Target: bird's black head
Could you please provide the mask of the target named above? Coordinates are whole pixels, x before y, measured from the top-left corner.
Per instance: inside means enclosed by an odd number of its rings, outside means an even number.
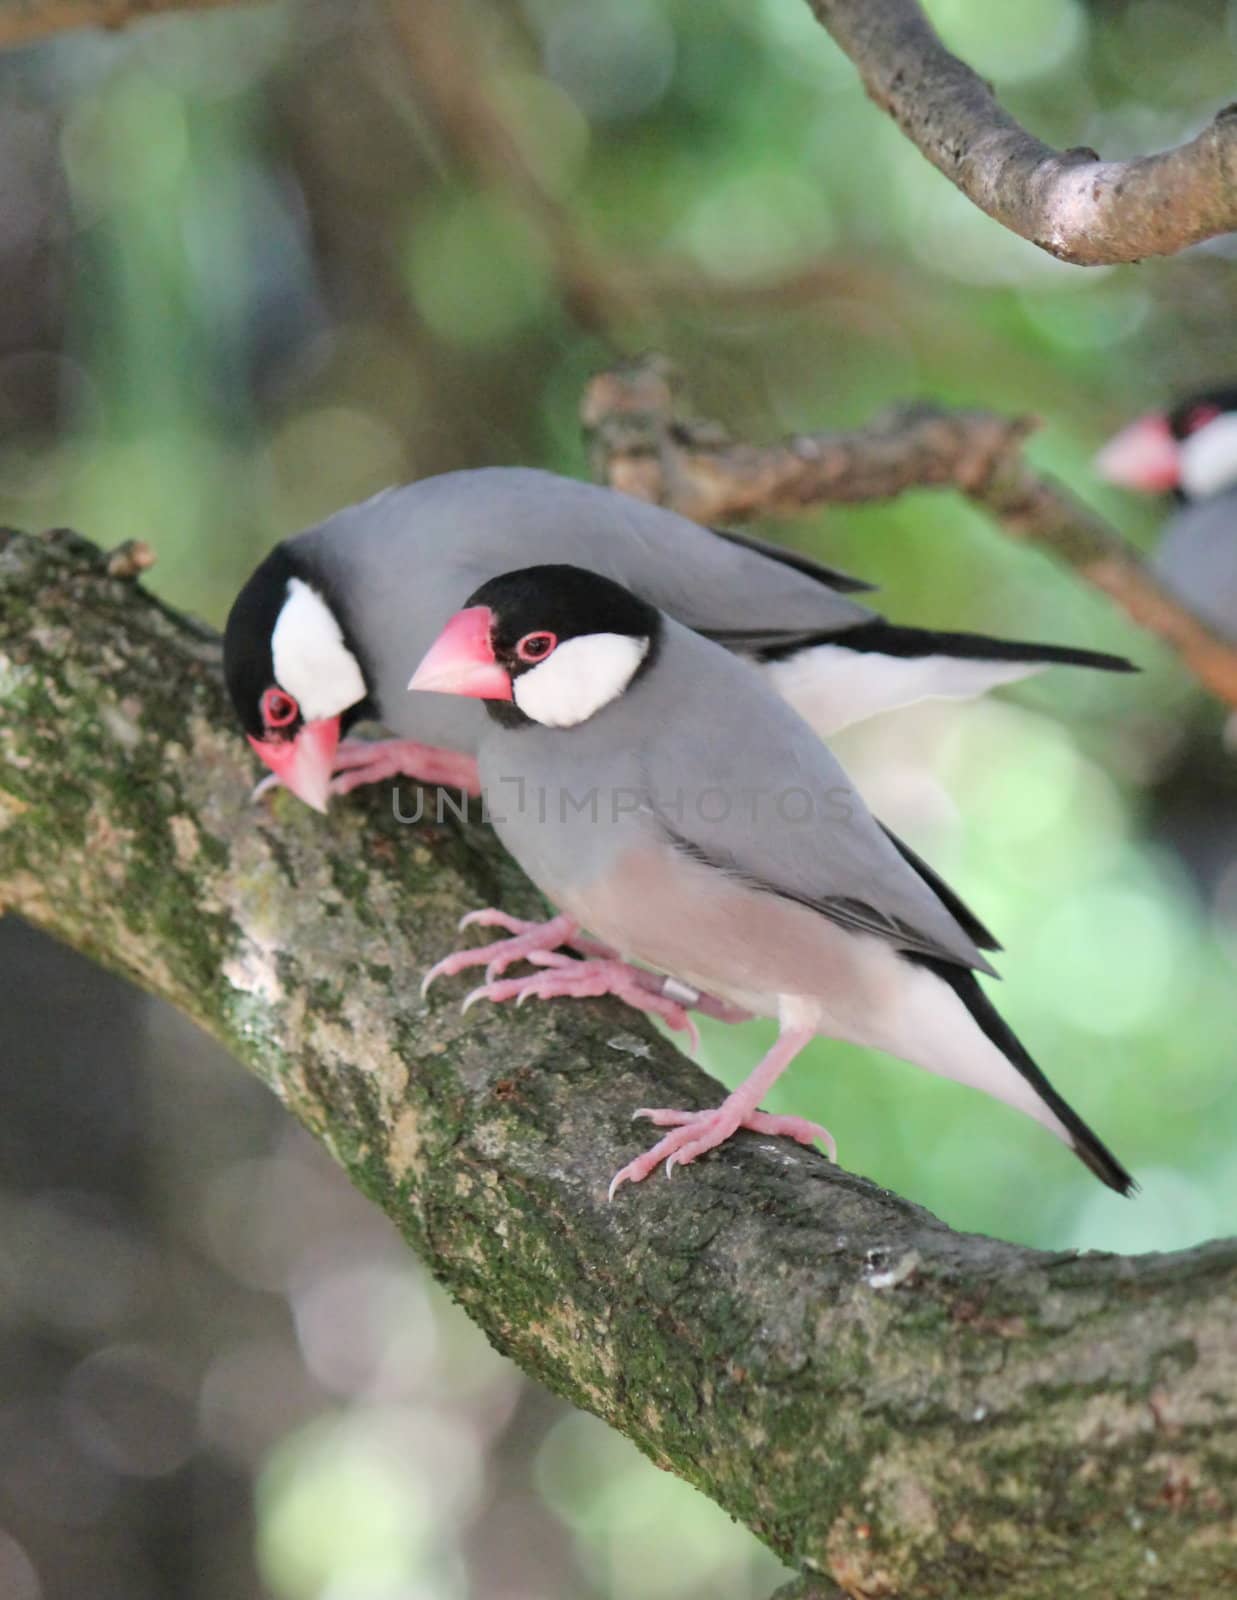
[[[317,809],[325,809],[334,757],[341,730],[365,713],[368,691],[366,676],[326,583],[284,543],[266,556],[238,595],[224,628],[224,675],[236,712],[254,750],[288,788]]]
[[[1146,493],[1171,493],[1179,500],[1202,500],[1237,487],[1237,386],[1219,385],[1187,396],[1167,412],[1150,413],[1129,424],[1107,444],[1095,459],[1099,474],[1120,485]]]
[[[271,638],[287,597],[289,580],[296,574],[284,546],[278,546],[264,559],[241,590],[230,611],[224,630],[223,657],[225,680],[237,714],[247,735],[262,739],[273,731],[263,708],[268,690],[279,689],[275,677]],[[278,706],[276,724],[297,730],[303,723],[298,705],[289,717],[286,708]]]
[[[554,727],[569,727],[585,721],[623,693],[651,666],[661,637],[662,620],[657,610],[608,578],[568,565],[542,565],[504,574],[483,584],[449,623],[414,675],[410,688],[470,695],[491,701],[490,712],[503,721],[531,721]]]
[[[1237,487],[1237,386],[1222,385],[1197,392],[1175,406],[1166,419],[1177,451],[1178,473],[1175,489],[1179,498],[1192,501],[1203,500]]]
[[[1174,439],[1182,441],[1196,434],[1222,416],[1237,413],[1237,386],[1220,386],[1192,394],[1179,402],[1167,414],[1168,427]]]

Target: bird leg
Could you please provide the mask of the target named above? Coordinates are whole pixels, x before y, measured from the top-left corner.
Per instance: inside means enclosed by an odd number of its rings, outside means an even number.
[[[345,794],[358,787],[399,777],[408,777],[422,784],[460,790],[470,795],[479,796],[481,791],[475,758],[455,752],[402,739],[367,740],[348,738],[340,743],[335,754],[330,790],[332,796]],[[275,773],[270,773],[255,787],[251,799],[256,800],[282,782]]]
[[[698,1045],[698,1033],[687,1009],[698,1009],[723,1021],[745,1020],[747,1014],[723,1001],[668,978],[624,962],[612,948],[581,935],[578,923],[563,914],[543,923],[524,921],[492,908],[467,914],[459,925],[461,929],[471,924],[503,927],[512,937],[483,946],[453,952],[431,967],[421,985],[422,996],[439,976],[452,976],[472,966],[485,966],[485,983],[465,997],[463,1010],[482,998],[498,1003],[514,999],[518,1005],[534,998],[616,996],[632,1007],[661,1017],[673,1030],[686,1032],[693,1049]],[[516,961],[526,961],[543,969],[527,977],[501,980],[501,974]]]
[[[814,1036],[813,1028],[784,1028],[777,1041],[748,1078],[714,1110],[693,1112],[643,1108],[634,1112],[633,1119],[646,1119],[674,1130],[616,1174],[609,1185],[610,1200],[622,1183],[642,1181],[664,1160],[668,1178],[676,1165],[687,1165],[743,1128],[768,1136],[786,1136],[806,1145],[821,1140],[832,1160],[836,1160],[836,1144],[827,1129],[801,1118],[760,1113],[758,1104],[781,1073]]]

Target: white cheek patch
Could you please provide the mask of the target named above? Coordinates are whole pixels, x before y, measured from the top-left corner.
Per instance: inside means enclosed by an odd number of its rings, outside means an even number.
[[[1195,500],[1209,497],[1237,483],[1237,413],[1225,413],[1188,436],[1179,446],[1180,484],[1186,495]]]
[[[299,578],[291,578],[288,585],[288,595],[272,634],[271,646],[274,675],[279,685],[297,700],[303,718],[308,722],[337,715],[366,696],[367,686],[359,665],[345,644],[336,617],[319,594]]]
[[[563,642],[544,662],[514,678],[513,691],[516,705],[532,720],[550,727],[569,727],[581,723],[623,693],[649,650],[649,639],[611,633],[581,635]]]

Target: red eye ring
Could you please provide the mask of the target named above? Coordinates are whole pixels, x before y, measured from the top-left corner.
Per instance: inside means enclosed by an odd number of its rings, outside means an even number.
[[[283,728],[294,722],[299,713],[299,708],[295,699],[277,687],[272,686],[265,691],[262,698],[261,709],[265,725],[269,728]]]
[[[522,661],[529,663],[537,663],[547,658],[557,646],[557,637],[553,632],[543,630],[530,633],[521,638],[516,647],[516,656]]]
[[[1185,422],[1185,429],[1187,436],[1199,431],[1223,414],[1220,407],[1211,403],[1205,403],[1197,406],[1190,411]]]

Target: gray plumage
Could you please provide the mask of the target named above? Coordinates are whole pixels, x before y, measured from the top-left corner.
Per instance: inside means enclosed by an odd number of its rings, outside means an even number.
[[[720,534],[662,508],[613,491],[530,468],[491,468],[445,474],[386,491],[285,542],[281,549],[323,588],[367,674],[372,705],[396,736],[472,753],[482,724],[478,706],[445,699],[436,707],[404,693],[409,675],[444,621],[478,584],[518,563],[574,562],[624,584],[688,627],[719,638],[727,647],[761,661],[777,692],[796,706],[822,737],[871,714],[928,697],[967,697],[1032,674],[1055,662],[1125,671],[1129,663],[1094,652],[895,627],[839,589],[863,586],[817,563],[747,538]]]
[[[729,654],[665,616],[657,662],[628,689],[581,725],[563,729],[523,721],[513,727],[491,722],[480,743],[479,768],[502,841],[557,904],[587,898],[587,885],[616,871],[624,854],[644,844],[713,869],[754,892],[770,891],[819,913],[840,927],[989,973],[994,971],[975,944],[870,813],[838,760],[799,716]],[[616,928],[601,933],[612,943]]]
[[[329,598],[362,651],[380,719],[398,735],[457,750],[474,751],[484,721],[480,706],[439,696],[437,706],[405,693],[409,675],[445,621],[480,583],[517,563],[575,562],[633,588],[692,628],[741,630],[754,626],[778,633],[843,630],[870,620],[874,614],[821,580],[831,570],[822,567],[814,577],[661,508],[609,490],[534,469],[490,468],[442,475],[386,491],[287,541],[289,549],[326,578]]]
[[[1232,488],[1211,497],[1185,503],[1168,522],[1152,561],[1153,568],[1166,584],[1201,618],[1226,637],[1237,638],[1237,488]]]

